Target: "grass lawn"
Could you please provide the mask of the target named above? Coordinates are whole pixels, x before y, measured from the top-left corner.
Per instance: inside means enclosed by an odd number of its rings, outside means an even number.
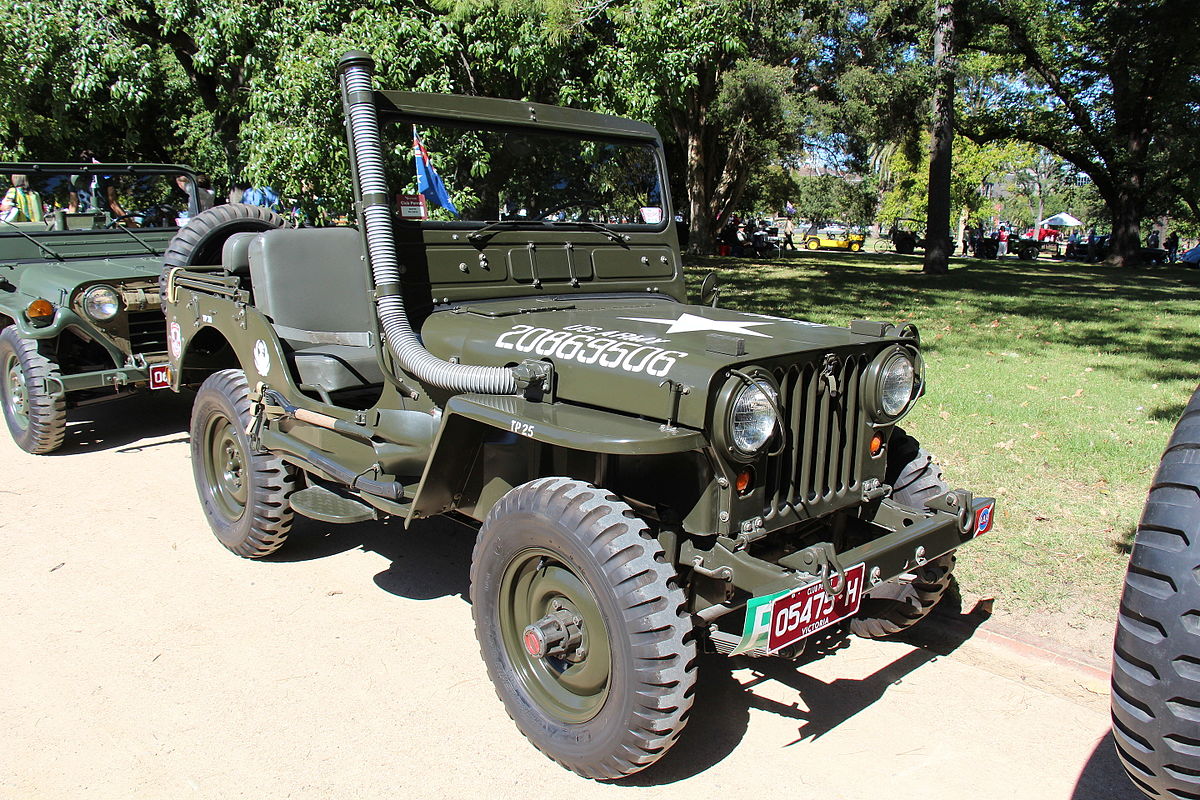
[[[1167,438],[1200,377],[1200,270],[1157,267],[1138,271],[1047,260],[954,260],[949,276],[923,276],[920,257],[818,251],[780,260],[690,258],[689,279],[694,287],[708,270],[716,270],[723,288],[720,306],[840,325],[857,318],[916,323],[921,331],[929,389],[902,425],[937,456],[951,484],[998,497],[995,533],[961,552],[957,573],[965,595],[996,598],[997,611],[1027,618],[1058,618],[1045,634],[1063,626],[1111,631],[1127,554],[1148,486]]]

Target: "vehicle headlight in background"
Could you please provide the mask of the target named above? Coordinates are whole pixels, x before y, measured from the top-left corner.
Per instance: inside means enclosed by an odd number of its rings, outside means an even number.
[[[869,410],[876,422],[887,423],[894,422],[910,410],[921,386],[921,368],[918,357],[901,347],[896,347],[884,352],[874,363],[868,373]]]
[[[92,287],[85,292],[83,299],[83,308],[86,314],[93,320],[102,322],[112,319],[120,311],[120,297],[113,287],[101,285]]]
[[[755,454],[769,441],[778,423],[777,416],[774,409],[777,404],[777,394],[774,389],[761,381],[744,386],[736,395],[731,407],[729,418],[730,441],[736,449],[746,455]]]

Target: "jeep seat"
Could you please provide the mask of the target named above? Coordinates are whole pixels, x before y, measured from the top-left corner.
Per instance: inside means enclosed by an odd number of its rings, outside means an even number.
[[[295,373],[300,384],[315,386],[329,392],[381,383],[384,377],[377,361],[371,323],[373,313],[359,233],[353,228],[274,229],[254,236],[246,251],[255,304],[272,322],[278,335],[291,348]],[[237,267],[239,243],[232,246],[226,268]]]

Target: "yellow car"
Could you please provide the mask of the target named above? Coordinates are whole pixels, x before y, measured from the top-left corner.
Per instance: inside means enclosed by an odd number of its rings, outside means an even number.
[[[834,249],[846,249],[852,252],[862,251],[866,235],[859,233],[852,233],[844,227],[832,227],[818,229],[805,234],[805,247],[809,250],[817,250],[821,248]]]

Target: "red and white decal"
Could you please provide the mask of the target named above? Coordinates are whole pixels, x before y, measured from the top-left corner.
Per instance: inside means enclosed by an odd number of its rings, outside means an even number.
[[[170,366],[167,364],[155,364],[150,366],[149,370],[150,384],[150,389],[163,389],[170,388],[171,383],[170,372]]]
[[[991,529],[993,516],[994,503],[989,503],[976,510],[974,522],[974,536],[979,536]]]

